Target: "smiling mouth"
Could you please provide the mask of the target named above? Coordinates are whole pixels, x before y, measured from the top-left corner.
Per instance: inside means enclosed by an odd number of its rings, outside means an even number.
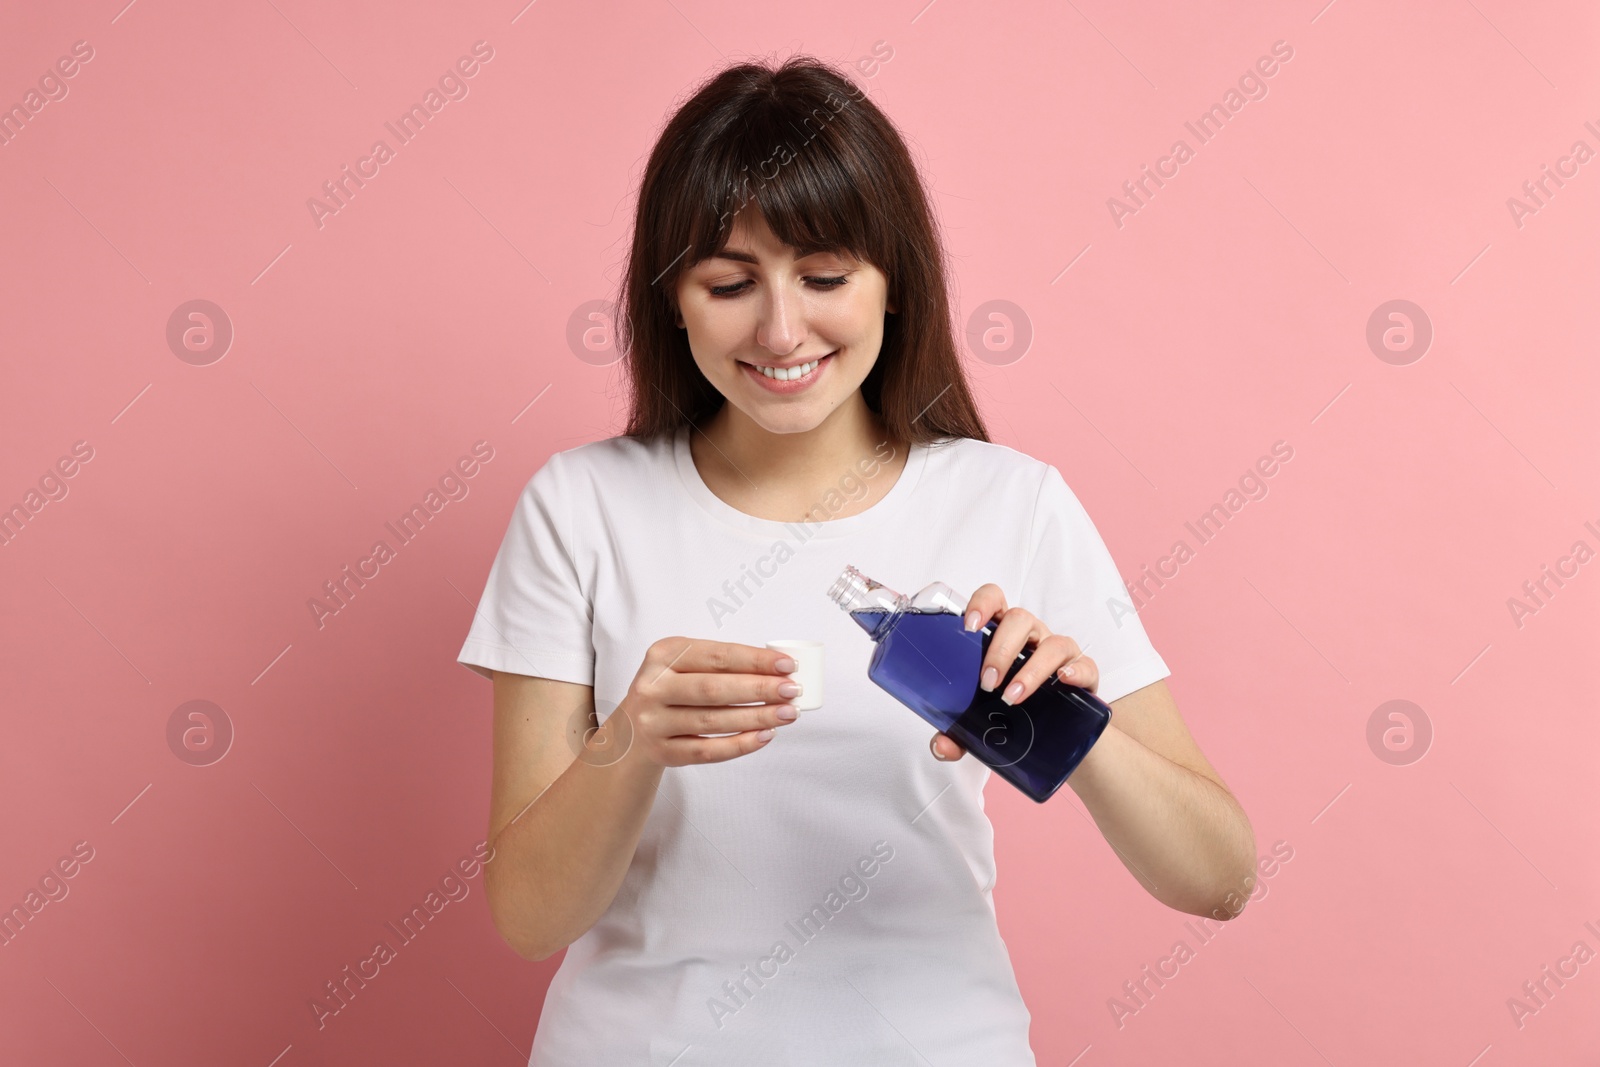
[[[799,364],[789,368],[776,368],[766,367],[756,364],[739,361],[769,379],[779,381],[790,381],[799,380],[813,374],[820,366],[823,361],[836,354],[831,352],[826,355],[803,364]]]

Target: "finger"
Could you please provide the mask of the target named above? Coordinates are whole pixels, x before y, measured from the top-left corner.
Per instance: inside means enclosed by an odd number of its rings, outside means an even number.
[[[794,705],[786,703],[779,705],[751,705],[696,708],[692,710],[668,708],[661,714],[662,734],[668,738],[724,734],[774,728],[796,721],[798,713]]]
[[[661,703],[671,706],[714,706],[759,703],[781,704],[802,695],[803,685],[787,676],[770,674],[696,673],[681,674],[675,670],[667,673],[649,690]]]
[[[665,739],[662,744],[666,756],[665,763],[670,766],[684,766],[694,764],[723,762],[752,752],[765,746],[775,735],[775,730],[765,729],[758,731],[747,731],[725,737],[690,737]]]
[[[1057,672],[1064,681],[1087,689],[1092,693],[1097,693],[1099,678],[1098,667],[1094,660],[1081,654],[1066,664]]]
[[[1036,647],[1008,685],[1000,698],[1007,704],[1017,704],[1031,696],[1052,674],[1080,655],[1080,650],[1075,640],[1064,635],[1050,634],[1039,641]]]
[[[980,677],[980,687],[986,691],[993,691],[1009,670],[1024,647],[1049,635],[1050,631],[1041,621],[1023,608],[1009,608],[1004,612],[991,640],[983,662],[983,668]]]
[[[946,734],[938,731],[930,741],[930,748],[935,758],[945,762],[957,761],[965,754],[966,750]]]
[[[973,593],[964,611],[964,624],[967,631],[974,632],[980,629],[993,618],[1006,610],[1006,602],[1003,592],[998,585],[987,583]]]
[[[645,662],[654,667],[650,680],[655,681],[667,670],[683,673],[713,672],[751,674],[790,674],[798,668],[789,653],[741,643],[672,637],[655,642],[650,648]]]

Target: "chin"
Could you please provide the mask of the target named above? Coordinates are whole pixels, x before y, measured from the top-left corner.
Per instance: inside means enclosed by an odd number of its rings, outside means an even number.
[[[777,404],[749,406],[734,405],[749,422],[772,434],[791,434],[804,433],[819,427],[834,408],[809,400],[804,406]]]
[[[797,434],[809,432],[819,427],[824,420],[819,417],[810,417],[797,412],[781,418],[757,418],[752,415],[752,421],[771,434]]]

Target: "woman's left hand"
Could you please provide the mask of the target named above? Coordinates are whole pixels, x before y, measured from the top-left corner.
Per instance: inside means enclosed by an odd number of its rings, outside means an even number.
[[[1031,696],[1054,672],[1064,681],[1095,692],[1099,681],[1098,670],[1093,660],[1083,655],[1076,641],[1064,635],[1053,634],[1045,624],[1031,613],[1020,607],[1007,608],[1003,591],[991,582],[982,586],[973,594],[964,613],[967,631],[977,631],[994,618],[1000,619],[981,667],[980,688],[991,692],[1025,647],[1035,649],[1000,698],[1009,704],[1017,704]],[[929,744],[935,758],[945,761],[959,760],[967,751],[945,733],[937,732]]]

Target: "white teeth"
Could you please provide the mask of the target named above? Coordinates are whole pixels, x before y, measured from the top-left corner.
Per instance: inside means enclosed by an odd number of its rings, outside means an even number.
[[[789,369],[775,369],[767,367],[756,367],[764,376],[782,381],[798,379],[810,373],[818,367],[822,360],[818,359]]]

